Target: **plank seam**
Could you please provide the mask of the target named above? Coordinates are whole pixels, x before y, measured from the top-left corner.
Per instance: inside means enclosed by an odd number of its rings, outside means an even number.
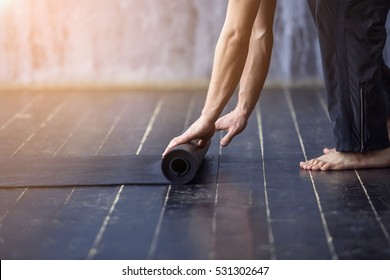
[[[333,238],[330,233],[329,229],[324,212],[322,206],[318,191],[317,190],[313,175],[311,171],[308,171],[312,183],[312,187],[314,192],[320,214],[321,219],[328,246],[332,259],[334,260],[338,259],[338,258],[333,242]],[[284,93],[294,125],[300,144],[305,160],[305,161],[309,160],[307,159],[306,150],[303,141],[298,122],[297,123],[297,118],[289,89],[284,89]]]
[[[169,185],[162,209],[161,209],[159,217],[152,240],[148,253],[148,259],[152,259],[154,257],[157,247],[157,245],[162,226],[163,221],[167,204],[172,186],[170,185]]]
[[[137,150],[136,155],[139,155],[142,150],[143,146],[149,135],[153,127],[155,121],[159,113],[164,102],[165,101],[161,98],[158,102],[152,115],[148,125],[146,129],[140,144]]]
[[[382,222],[380,217],[375,207],[372,202],[372,201],[364,184],[360,176],[357,171],[358,170],[354,170],[356,174],[362,188],[368,200],[370,206],[375,216],[375,218],[379,225],[383,234],[387,241],[390,247],[390,235],[386,228]]]
[[[266,211],[268,230],[269,247],[270,257],[273,261],[277,259],[276,254],[275,242],[272,228],[271,219],[270,205],[268,195],[266,176],[265,164],[264,155],[264,141],[262,123],[261,110],[260,112],[259,104],[257,104],[256,109],[256,114],[259,134],[260,148],[262,160],[262,171],[263,175],[264,193],[265,199]]]
[[[124,187],[124,185],[122,185],[119,190],[102,224],[96,236],[92,246],[89,251],[87,257],[88,261],[94,258],[98,252],[98,247],[104,235],[106,229],[111,219],[113,213],[119,200],[121,194]]]

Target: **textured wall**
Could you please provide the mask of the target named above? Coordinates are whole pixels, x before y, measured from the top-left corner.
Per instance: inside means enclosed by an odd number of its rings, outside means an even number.
[[[224,17],[227,0],[62,0],[0,0],[0,84],[60,83],[71,84],[95,82],[108,83],[123,83],[157,81],[173,81],[206,79],[210,76],[214,48]],[[275,29],[275,47],[269,79],[270,82],[287,81],[311,81],[320,79],[320,65],[313,23],[308,13],[305,0],[279,0]]]
[[[4,1],[0,9],[0,81],[43,82],[63,82],[94,81],[121,82],[145,80],[185,79],[205,75],[209,70],[209,61],[223,12],[224,0],[196,0],[190,1],[172,0],[17,0]]]

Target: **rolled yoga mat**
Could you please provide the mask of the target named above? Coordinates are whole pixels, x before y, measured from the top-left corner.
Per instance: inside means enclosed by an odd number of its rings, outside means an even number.
[[[210,145],[210,141],[208,141],[207,145],[202,148],[198,147],[194,142],[192,142],[185,144],[179,145],[175,147],[165,155],[161,162],[161,168],[162,172],[167,179],[173,184],[186,184],[192,181],[196,175],[207,152]]]
[[[152,185],[183,184],[189,182],[194,178],[207,149],[200,149],[193,145],[189,144],[173,150],[170,156],[165,158],[164,163],[169,158],[171,159],[169,167],[174,173],[167,172],[169,177],[165,178],[161,171],[161,167],[166,167],[162,162],[161,155],[91,156],[65,156],[61,157],[39,156],[19,156],[12,158],[0,158],[0,187],[45,187],[68,186],[84,186],[129,185]],[[206,169],[204,173],[200,176],[201,184],[213,180],[213,176]]]

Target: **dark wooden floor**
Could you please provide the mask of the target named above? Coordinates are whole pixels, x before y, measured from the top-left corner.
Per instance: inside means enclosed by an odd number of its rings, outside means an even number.
[[[324,146],[331,146],[331,133],[321,90],[311,89],[294,90],[267,90],[262,96],[261,101],[251,118],[247,130],[227,148],[220,149],[218,145],[220,134],[216,134],[207,156],[207,161],[215,176],[215,182],[202,185],[168,186],[115,185],[107,187],[0,188],[0,259],[390,259],[390,169],[335,172],[313,172],[301,171],[298,166],[300,160],[317,156]],[[203,104],[204,94],[195,92],[101,93],[97,92],[85,93],[37,93],[0,93],[0,157],[20,157],[34,155],[60,156],[85,155],[160,155],[171,137],[178,134],[198,116]]]

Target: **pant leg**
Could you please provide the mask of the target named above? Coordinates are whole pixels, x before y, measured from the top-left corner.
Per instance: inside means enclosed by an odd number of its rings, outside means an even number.
[[[383,89],[385,93],[385,97],[387,106],[387,115],[389,119],[390,117],[390,67],[389,69],[390,63],[390,40],[389,36],[387,39],[387,43],[385,46],[386,49],[385,52],[387,54],[386,61],[384,61],[382,69],[383,76],[382,79],[383,85]],[[387,28],[388,34],[390,31],[390,14],[389,12],[387,19]]]
[[[387,133],[385,97],[383,93],[383,75],[382,71],[383,57],[383,50],[386,39],[386,32],[385,25],[387,14],[390,8],[390,0],[307,0],[317,27],[324,71],[324,78],[328,99],[328,107],[333,129],[336,151],[357,152],[370,151],[384,148],[390,145]]]
[[[386,104],[387,110],[387,117],[390,118],[390,69],[384,62],[382,65],[382,83],[383,91],[385,95]]]

